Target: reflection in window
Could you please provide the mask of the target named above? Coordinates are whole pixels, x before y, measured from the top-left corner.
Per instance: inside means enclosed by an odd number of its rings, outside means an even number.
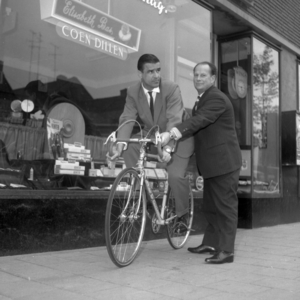
[[[243,164],[241,169],[239,191],[241,195],[252,195],[255,197],[270,197],[275,194],[279,194],[279,180],[280,176],[279,163],[280,160],[279,155],[280,151],[279,142],[279,56],[278,52],[264,43],[256,39],[250,37],[238,37],[232,40],[221,40],[220,47],[220,85],[221,89],[229,98],[233,104],[236,123],[236,131],[239,141],[242,153]]]
[[[250,121],[251,101],[250,85],[249,83],[251,71],[250,64],[250,38],[247,38],[221,43],[221,65],[220,70],[221,74],[220,83],[221,90],[226,94],[233,104],[235,114],[236,130],[239,142],[242,146],[251,144],[250,131],[251,125]]]
[[[257,39],[253,39],[253,181],[254,194],[258,194],[262,193],[269,194],[279,193],[279,155],[280,151],[279,142],[279,55],[277,51]]]
[[[51,177],[53,173],[54,156],[62,156],[60,133],[62,123],[64,128],[62,132],[64,141],[68,143],[81,142],[89,152],[98,169],[105,160],[106,149],[103,144],[109,134],[117,128],[119,117],[123,110],[128,86],[139,80],[137,69],[137,60],[143,53],[153,53],[161,60],[163,78],[175,81],[180,85],[185,107],[191,108],[197,93],[193,87],[192,69],[199,60],[210,60],[211,12],[193,1],[176,1],[171,12],[160,11],[148,1],[126,0],[92,0],[70,1],[31,0],[21,1],[7,0],[0,2],[0,38],[1,42],[0,53],[0,139],[3,143],[2,152],[8,164],[16,169],[14,183],[23,183],[27,188],[42,189],[68,188],[79,184],[84,189],[89,189],[90,179],[73,182]],[[51,4],[56,2],[62,6],[71,4],[85,9],[88,17],[88,9],[96,11],[91,14],[108,14],[116,25],[113,36],[93,32],[82,23],[68,20],[58,22],[41,15],[42,11],[50,14]],[[100,51],[96,46],[92,47],[85,34],[92,34],[95,42],[95,36],[100,37],[106,42],[110,41],[128,50],[124,59],[112,54],[112,48],[107,47],[106,51]],[[129,27],[141,33],[139,43],[131,44],[130,36]],[[25,184],[23,179],[27,180],[32,167],[35,180]],[[89,160],[85,165],[85,176],[88,177],[91,164]],[[56,124],[46,121],[48,116],[62,122]],[[62,34],[63,25],[71,25],[74,29],[71,36],[71,26]],[[56,129],[50,132],[48,124],[54,124]],[[24,110],[20,105],[24,100],[28,100]],[[10,183],[11,173],[4,184]],[[108,33],[112,31],[102,23]],[[162,5],[163,1],[155,1]]]

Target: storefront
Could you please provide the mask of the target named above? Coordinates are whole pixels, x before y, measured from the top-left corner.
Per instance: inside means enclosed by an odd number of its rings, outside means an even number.
[[[105,158],[107,148],[104,143],[109,134],[117,128],[119,117],[124,107],[127,87],[138,81],[137,60],[143,53],[153,53],[161,60],[162,77],[179,83],[186,108],[191,109],[197,95],[192,84],[192,67],[200,58],[208,61],[212,59],[211,44],[212,16],[210,7],[191,1],[179,1],[173,6],[172,1],[110,0],[29,0],[23,1],[1,0],[1,39],[0,56],[1,66],[0,99],[1,107],[0,124],[1,158],[0,173],[2,222],[1,237],[4,246],[3,253],[15,253],[23,247],[23,251],[54,249],[104,244],[103,234],[105,207],[108,192],[101,189],[112,184],[113,175],[107,173]],[[70,158],[76,161],[76,166],[70,162]]]
[[[161,61],[163,78],[179,82],[186,108],[191,110],[196,94],[192,84],[191,68],[200,58],[211,61],[211,11],[192,1],[180,1],[178,6],[167,5],[162,2],[133,0],[129,1],[70,1],[28,0],[25,6],[24,2],[2,1],[2,13],[5,17],[2,26],[1,47],[1,134],[3,162],[14,169],[1,177],[4,190],[9,186],[9,194],[25,196],[28,189],[32,198],[33,191],[38,197],[48,194],[40,191],[50,190],[53,197],[61,195],[61,190],[69,190],[72,195],[72,188],[81,188],[81,194],[88,198],[91,191],[101,186],[101,182],[89,174],[92,167],[98,169],[105,164],[106,147],[104,143],[107,137],[118,125],[118,119],[123,109],[126,96],[126,88],[138,80],[137,63],[139,56],[145,53],[154,53]],[[74,158],[80,162],[76,178],[65,173],[57,162],[58,158]],[[80,155],[74,155],[74,143],[82,145]]]
[[[250,228],[284,223],[280,211],[284,206],[285,189],[296,188],[294,174],[298,178],[297,162],[292,169],[283,167],[281,157],[281,110],[296,110],[297,97],[285,85],[292,63],[295,70],[293,88],[297,89],[296,69],[300,48],[285,40],[281,34],[272,35],[268,27],[250,16],[255,1],[238,0],[234,1],[220,0],[207,1],[173,0],[28,0],[24,1],[0,0],[1,21],[0,26],[0,140],[1,146],[0,169],[0,199],[3,222],[0,229],[0,238],[5,241],[5,248],[1,254],[13,253],[13,248],[22,248],[31,252],[29,244],[35,244],[32,251],[99,245],[99,238],[103,243],[103,219],[107,194],[102,189],[113,181],[111,174],[106,173],[105,156],[108,150],[104,143],[108,135],[118,127],[118,119],[124,107],[127,87],[138,81],[137,60],[143,53],[153,53],[161,60],[162,76],[179,84],[186,109],[191,110],[197,96],[193,83],[192,69],[198,61],[212,61],[219,67],[218,86],[231,100],[235,109],[236,128],[243,156],[243,166],[240,174],[239,197],[239,227]],[[192,157],[188,173],[201,211],[202,183]],[[293,207],[298,207],[298,192],[292,192]],[[283,90],[289,96],[289,100],[283,99]],[[196,226],[201,231],[202,227],[200,223]],[[297,211],[289,206],[288,211]]]

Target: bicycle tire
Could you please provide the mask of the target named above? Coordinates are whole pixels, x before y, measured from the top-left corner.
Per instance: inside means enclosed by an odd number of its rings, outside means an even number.
[[[187,240],[190,234],[190,231],[192,227],[193,218],[194,214],[194,200],[193,193],[191,187],[189,187],[189,212],[188,210],[189,215],[187,225],[187,230],[184,232],[180,232],[176,226],[176,219],[178,218],[175,218],[170,222],[167,225],[167,236],[169,244],[175,249],[179,249],[183,247]],[[167,218],[169,218],[176,215],[175,204],[175,200],[174,196],[170,187],[169,186],[168,196],[166,204],[166,210]]]
[[[146,223],[146,198],[144,188],[140,194],[140,179],[139,174],[134,168],[128,168],[123,170],[122,170],[113,183],[107,203],[105,221],[105,231],[106,247],[110,258],[115,265],[121,268],[127,266],[133,262],[137,255],[142,242]],[[127,182],[128,186],[124,191],[120,191],[119,187],[121,182],[123,183]],[[137,215],[135,212],[138,206],[140,195],[141,194],[140,205]]]

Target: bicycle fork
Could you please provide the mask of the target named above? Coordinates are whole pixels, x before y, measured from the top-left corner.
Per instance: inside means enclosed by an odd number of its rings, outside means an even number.
[[[130,222],[136,221],[138,217],[138,213],[140,208],[143,190],[142,192],[142,182],[140,183],[140,187],[139,194],[138,198],[136,202],[134,202],[134,195],[133,195],[135,188],[136,182],[136,178],[132,176],[130,184],[130,188],[127,199],[126,204],[120,215],[120,217],[121,221],[125,222],[127,218],[128,218]],[[130,211],[131,208],[129,207],[131,198],[133,202],[132,207],[135,210]],[[129,210],[129,214],[127,213]],[[136,206],[135,208],[133,207]]]

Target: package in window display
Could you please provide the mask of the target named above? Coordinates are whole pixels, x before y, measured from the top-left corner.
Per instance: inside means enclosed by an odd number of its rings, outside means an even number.
[[[55,168],[58,170],[72,170],[83,171],[85,170],[85,166],[77,166],[70,164],[63,164],[59,165],[55,165]]]
[[[83,176],[85,172],[80,170],[75,170],[65,169],[55,168],[54,170],[54,174],[64,174],[75,175],[79,175]]]

